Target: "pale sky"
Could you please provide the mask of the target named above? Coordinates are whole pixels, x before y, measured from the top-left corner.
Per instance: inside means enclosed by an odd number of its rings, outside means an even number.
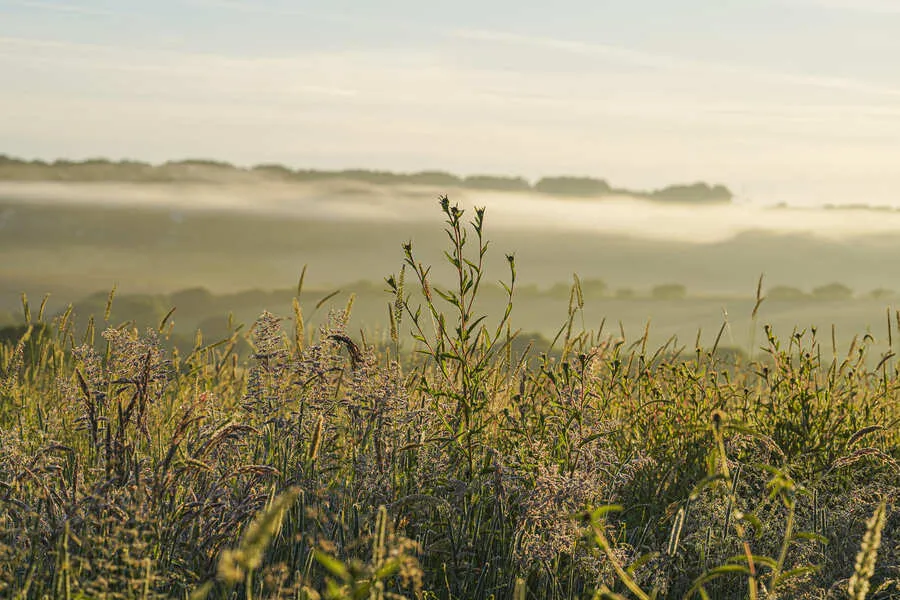
[[[102,157],[159,161],[188,157],[220,159],[244,165],[275,161],[294,167],[423,170],[524,175],[572,174],[604,177],[616,185],[644,188],[697,180],[725,183],[743,198],[766,203],[900,203],[900,0],[559,0],[555,2],[460,0],[453,2],[332,0],[327,2],[272,0],[86,0],[82,1],[0,0],[0,153],[42,159]]]

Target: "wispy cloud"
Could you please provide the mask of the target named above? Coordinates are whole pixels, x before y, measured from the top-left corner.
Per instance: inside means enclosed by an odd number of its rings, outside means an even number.
[[[617,117],[669,127],[678,122],[733,127],[738,124],[787,129],[799,135],[811,135],[816,128],[830,132],[829,123],[851,120],[867,131],[887,125],[894,132],[900,120],[895,105],[878,96],[836,100],[814,92],[785,103],[770,87],[751,95],[758,83],[743,76],[722,79],[715,65],[666,57],[614,46],[518,36],[493,32],[474,32],[459,34],[489,42],[538,44],[568,52],[590,53],[656,69],[636,75],[601,69],[572,72],[549,73],[453,64],[436,55],[416,56],[386,51],[321,53],[311,52],[272,57],[249,58],[157,48],[123,48],[112,45],[0,36],[0,59],[23,74],[39,65],[42,73],[69,74],[68,82],[87,81],[80,73],[109,73],[90,77],[93,86],[74,84],[82,95],[97,90],[118,94],[123,103],[148,95],[169,98],[208,99],[217,103],[252,102],[261,110],[276,103],[337,100],[349,110],[382,112],[402,121],[439,110],[457,122],[468,119],[473,125],[500,118],[511,123],[531,122],[530,126],[571,128],[575,123],[590,123]],[[715,80],[707,85],[685,84],[683,70],[690,70],[702,84],[707,75]],[[75,87],[61,79],[57,80],[69,90],[60,97],[72,97]],[[768,72],[770,82],[778,77]]]
[[[11,36],[0,36],[0,46],[6,46],[14,48],[29,49],[56,49],[67,50],[72,49],[81,50],[104,51],[113,53],[121,51],[117,46],[84,42],[76,42],[63,40],[40,38],[27,38]]]
[[[900,2],[897,0],[777,0],[782,4],[803,7],[810,7],[831,10],[837,10],[870,13],[880,15],[900,15]]]
[[[505,31],[474,29],[460,29],[447,32],[451,37],[470,40],[506,44],[532,46],[569,53],[591,56],[613,58],[629,64],[640,66],[660,68],[692,68],[702,64],[695,62],[610,44],[567,40],[549,37],[519,34]]]
[[[98,8],[68,3],[70,4],[64,4],[39,0],[10,0],[10,4],[23,7],[56,12],[71,13],[95,16],[112,16],[118,13]]]
[[[198,7],[214,8],[246,13],[262,14],[273,16],[299,16],[330,20],[334,19],[338,20],[343,19],[344,15],[325,13],[303,9],[279,7],[260,2],[247,2],[239,0],[187,0],[188,4]]]
[[[385,27],[406,29],[420,33],[428,31],[435,33],[442,32],[439,27],[426,23],[409,20],[393,15],[389,17],[383,17],[367,14],[363,16],[350,12],[331,11],[327,10],[304,8],[291,5],[275,5],[270,2],[262,2],[254,0],[186,0],[192,6],[222,9],[242,13],[262,15],[284,18],[301,18],[305,20],[343,24],[363,25],[369,27]]]
[[[664,70],[687,71],[702,73],[734,75],[785,84],[846,91],[883,96],[900,96],[900,89],[865,81],[840,77],[831,77],[774,71],[743,65],[686,58],[596,42],[576,41],[490,30],[463,30],[448,32],[452,37],[483,42],[537,47],[560,52],[615,60],[630,65]]]
[[[900,152],[900,90],[861,77],[829,77],[829,62],[823,59],[817,66],[824,76],[794,71],[778,62],[768,67],[734,64],[715,52],[691,57],[637,41],[618,44],[481,29],[452,29],[436,20],[430,24],[441,36],[405,36],[403,23],[390,31],[391,44],[368,40],[356,46],[352,32],[368,29],[341,26],[339,21],[367,24],[363,16],[319,13],[307,23],[306,4],[225,0],[180,0],[179,8],[192,13],[180,26],[201,28],[209,15],[239,26],[246,21],[283,22],[334,32],[335,44],[293,44],[289,37],[268,45],[241,37],[208,36],[195,44],[167,45],[152,36],[125,37],[43,26],[49,15],[26,10],[34,25],[23,29],[0,24],[0,136],[13,150],[45,156],[106,154],[164,159],[179,155],[209,156],[246,162],[281,161],[291,164],[405,169],[440,168],[464,172],[492,171],[541,175],[549,172],[594,174],[637,187],[651,187],[685,179],[717,179],[736,186],[762,181],[817,182],[823,177],[885,182],[885,190],[900,186],[890,160]],[[290,27],[278,29],[282,36],[292,36]],[[270,15],[258,19],[244,11]]]

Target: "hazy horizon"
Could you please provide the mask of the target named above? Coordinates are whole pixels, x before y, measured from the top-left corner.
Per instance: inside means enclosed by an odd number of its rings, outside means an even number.
[[[453,202],[470,211],[477,206],[487,207],[491,230],[529,231],[536,230],[613,235],[635,239],[710,244],[731,240],[742,234],[757,232],[788,235],[805,235],[829,241],[845,241],[864,236],[878,236],[900,233],[900,214],[899,210],[762,206],[746,203],[683,204],[618,195],[599,198],[568,197],[522,192],[474,190],[410,185],[374,185],[357,182],[277,183],[262,181],[255,183],[221,184],[162,184],[34,182],[0,182],[0,200],[8,205],[31,204],[107,206],[170,210],[173,219],[191,212],[250,214],[265,217],[283,216],[294,220],[309,221],[434,224],[438,194],[448,193]],[[0,229],[7,218],[0,214]]]
[[[557,173],[595,175],[635,190],[699,180],[725,183],[741,198],[765,204],[855,203],[860,195],[874,204],[894,204],[900,180],[893,158],[900,153],[900,76],[891,59],[900,52],[900,4],[891,0],[770,0],[718,3],[695,0],[675,5],[657,0],[597,4],[581,0],[541,6],[463,1],[450,8],[396,0],[375,5],[352,0],[327,4],[230,0],[167,0],[155,2],[0,0],[0,65],[6,77],[0,95],[2,151],[31,158],[129,158],[157,162],[185,156],[211,158],[242,164],[273,162],[313,168],[361,167],[399,171],[436,170],[522,175],[531,178]]]

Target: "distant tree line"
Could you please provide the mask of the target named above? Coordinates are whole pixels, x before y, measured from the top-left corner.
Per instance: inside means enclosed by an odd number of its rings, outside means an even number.
[[[732,192],[726,187],[722,185],[711,185],[701,182],[685,185],[672,185],[655,191],[639,191],[613,187],[604,180],[587,177],[569,177],[546,177],[538,181],[533,187],[534,191],[554,195],[585,196],[590,197],[614,195],[626,195],[658,200],[678,202],[730,202],[733,198]]]
[[[651,191],[631,190],[613,187],[603,179],[565,176],[544,177],[533,184],[519,176],[473,175],[464,177],[441,171],[428,171],[405,173],[359,169],[337,170],[332,171],[303,169],[294,170],[278,164],[261,164],[247,169],[224,162],[194,159],[168,162],[157,165],[138,161],[97,159],[78,161],[59,160],[48,162],[38,160],[30,161],[0,155],[0,180],[12,181],[121,182],[169,183],[176,182],[230,182],[251,181],[260,177],[276,181],[313,182],[342,180],[381,185],[420,185],[444,188],[461,188],[498,191],[535,192],[560,196],[595,197],[625,195],[668,202],[691,203],[730,202],[734,196],[726,186],[698,182],[686,185],[674,185]]]
[[[817,287],[808,293],[796,287],[781,285],[771,288],[766,294],[766,298],[777,301],[820,300],[849,300],[854,298],[854,293],[851,288],[843,284],[835,282]],[[859,297],[866,299],[884,300],[897,298],[897,293],[893,290],[885,288],[877,288]]]

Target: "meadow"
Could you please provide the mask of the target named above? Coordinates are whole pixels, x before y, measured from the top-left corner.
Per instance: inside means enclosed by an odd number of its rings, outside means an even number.
[[[434,222],[426,239],[442,237],[443,253],[421,255],[418,242],[404,242],[383,285],[389,299],[382,336],[368,336],[348,324],[361,301],[352,297],[314,321],[309,315],[328,305],[311,299],[302,277],[284,314],[262,313],[246,331],[232,320],[214,338],[197,332],[187,346],[168,343],[176,333],[169,310],[151,327],[111,318],[117,300],[113,293],[91,319],[25,301],[23,329],[0,348],[0,596],[12,598],[428,598],[483,599],[656,598],[891,598],[900,596],[900,520],[895,505],[900,489],[900,381],[894,349],[900,314],[878,310],[879,327],[839,344],[830,328],[772,326],[761,318],[768,304],[762,284],[746,307],[748,353],[725,352],[727,329],[724,325],[695,338],[651,339],[651,329],[588,328],[586,287],[574,276],[561,301],[560,319],[541,347],[518,343],[517,300],[528,253],[507,254],[481,209],[466,212],[442,198],[443,234]],[[228,268],[252,270],[260,258],[248,250],[245,262]],[[57,235],[78,235],[60,226]]]

